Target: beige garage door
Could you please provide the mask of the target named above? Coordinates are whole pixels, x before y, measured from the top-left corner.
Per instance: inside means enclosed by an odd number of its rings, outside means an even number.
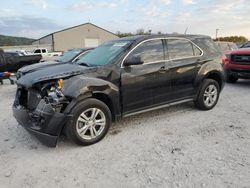
[[[97,47],[99,44],[99,39],[91,38],[87,38],[89,39],[85,39],[85,46],[86,48]]]

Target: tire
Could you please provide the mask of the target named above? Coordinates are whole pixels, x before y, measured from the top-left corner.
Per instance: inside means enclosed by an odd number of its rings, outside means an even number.
[[[220,87],[217,81],[216,81],[212,79],[205,79],[202,84],[200,91],[197,98],[195,102],[194,102],[196,107],[202,110],[210,110],[214,108],[218,101],[220,93]]]
[[[99,100],[91,98],[90,98],[83,101],[78,104],[72,109],[71,113],[73,116],[69,122],[67,124],[65,129],[67,137],[75,143],[79,145],[85,146],[94,144],[98,142],[104,138],[108,131],[112,122],[112,119],[110,110],[106,104]]]
[[[228,76],[227,78],[227,82],[230,83],[236,83],[238,81],[238,77],[234,76],[230,75],[232,76]]]

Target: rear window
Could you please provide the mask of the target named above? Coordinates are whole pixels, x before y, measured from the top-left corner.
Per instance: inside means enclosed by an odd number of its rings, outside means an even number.
[[[231,51],[229,47],[228,43],[218,43],[218,45],[222,52],[224,52]]]
[[[238,49],[237,45],[234,43],[229,43],[230,50],[233,50],[231,51]]]

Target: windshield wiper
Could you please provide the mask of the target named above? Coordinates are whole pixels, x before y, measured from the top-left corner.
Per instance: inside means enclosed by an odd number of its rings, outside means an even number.
[[[83,62],[79,63],[78,64],[80,65],[89,67],[91,66],[87,63]]]

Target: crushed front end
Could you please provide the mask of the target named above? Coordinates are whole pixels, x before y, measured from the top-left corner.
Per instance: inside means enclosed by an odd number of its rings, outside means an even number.
[[[65,97],[61,91],[62,83],[62,79],[39,83],[31,87],[33,88],[27,88],[20,83],[17,82],[17,88],[16,97],[13,106],[13,112],[14,116],[19,123],[32,134],[36,136],[41,142],[50,147],[55,147],[57,143],[58,138],[61,132],[63,127],[70,117],[70,115],[63,113],[66,107],[71,101]]]

